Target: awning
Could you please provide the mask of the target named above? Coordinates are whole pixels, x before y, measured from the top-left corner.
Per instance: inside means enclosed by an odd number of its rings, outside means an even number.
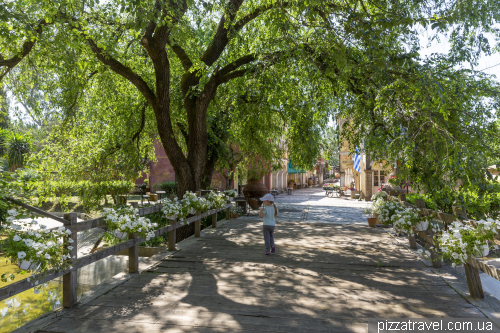
[[[292,162],[291,158],[290,158],[287,165],[287,170],[288,174],[305,173],[304,169],[298,169],[294,167]]]

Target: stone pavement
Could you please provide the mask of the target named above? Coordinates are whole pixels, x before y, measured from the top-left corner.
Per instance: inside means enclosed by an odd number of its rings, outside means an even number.
[[[276,254],[265,257],[261,223],[255,215],[232,220],[172,255],[166,257],[143,273],[135,276],[101,296],[58,318],[39,332],[248,332],[367,332],[367,318],[422,318],[427,317],[484,318],[483,313],[456,292],[383,229],[369,228],[359,210],[368,203],[334,198],[325,198],[321,189],[298,190],[293,196],[280,195],[277,200],[281,209],[276,228]]]

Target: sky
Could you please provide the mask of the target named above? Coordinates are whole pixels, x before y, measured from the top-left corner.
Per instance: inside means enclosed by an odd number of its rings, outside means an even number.
[[[447,54],[450,48],[450,45],[447,38],[443,36],[442,37],[440,42],[434,40],[428,47],[427,45],[430,37],[433,37],[434,31],[430,29],[422,31],[420,35],[420,39],[421,49],[419,53],[422,58],[430,55],[433,53],[440,53]],[[495,53],[490,56],[483,55],[479,60],[478,66],[474,69],[480,70],[488,74],[492,74],[496,76],[496,81],[500,81],[500,53]],[[495,44],[493,37],[488,38],[491,47],[493,48]],[[463,66],[466,68],[471,68],[468,66]]]

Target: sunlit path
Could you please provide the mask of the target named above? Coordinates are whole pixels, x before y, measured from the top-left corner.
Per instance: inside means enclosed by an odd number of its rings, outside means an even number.
[[[383,230],[355,222],[351,223],[304,223],[299,219],[282,217],[278,219],[276,235],[277,254],[265,257],[260,223],[253,216],[233,220],[171,256],[166,258],[153,267],[87,304],[83,305],[44,328],[46,332],[213,332],[240,331],[307,332],[366,332],[366,318],[384,317],[388,318],[453,317],[467,318],[484,317],[482,313],[460,296]],[[320,214],[312,208],[310,214]]]

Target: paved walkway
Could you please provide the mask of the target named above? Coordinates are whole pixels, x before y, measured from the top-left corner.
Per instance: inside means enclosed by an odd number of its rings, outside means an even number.
[[[279,195],[278,200],[281,210],[276,233],[276,254],[265,257],[260,223],[254,215],[233,220],[158,263],[147,271],[135,276],[102,296],[61,317],[43,330],[43,332],[237,332],[244,331],[267,332],[366,332],[368,318],[412,318],[433,317],[484,318],[482,313],[458,294],[411,253],[397,242],[386,230],[368,227],[359,210],[367,203],[335,198],[326,198],[320,189],[297,190],[293,196]]]

